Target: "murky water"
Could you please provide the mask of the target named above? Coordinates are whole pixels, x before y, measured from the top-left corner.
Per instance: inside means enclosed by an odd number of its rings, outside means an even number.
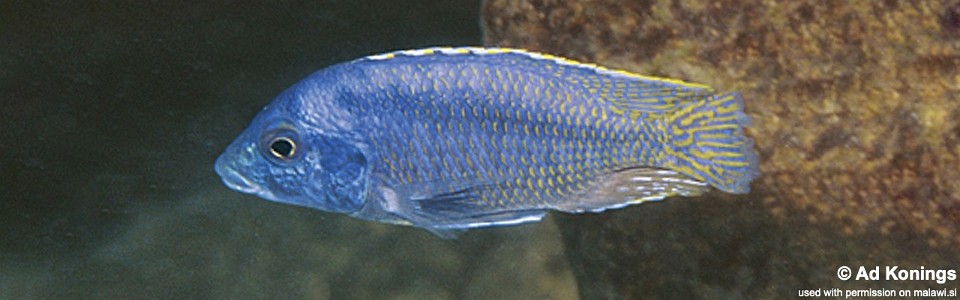
[[[261,3],[225,1],[140,3],[127,1],[0,3],[0,135],[0,200],[0,299],[149,298],[404,299],[576,298],[576,288],[553,223],[470,232],[454,242],[441,240],[425,231],[360,221],[344,216],[268,202],[228,190],[213,172],[213,160],[258,110],[280,91],[310,73],[330,64],[379,52],[436,45],[477,45],[481,43],[478,1],[332,1]]]
[[[92,1],[69,3],[50,1],[0,1],[0,299],[557,299],[634,297],[693,298],[784,298],[835,289],[957,290],[957,281],[840,278],[844,266],[856,272],[881,268],[956,270],[960,210],[955,182],[960,128],[957,124],[960,1],[902,3],[894,1],[811,2],[703,1],[533,1],[476,0],[430,1],[289,1],[256,3],[220,0],[201,2]],[[590,215],[550,215],[545,222],[517,227],[470,231],[457,240],[442,240],[423,230],[363,221],[342,215],[275,203],[228,190],[213,171],[213,160],[263,106],[283,89],[325,66],[375,53],[440,45],[481,45],[481,9],[486,13],[486,43],[533,49],[660,76],[680,77],[743,93],[754,124],[748,130],[760,154],[762,174],[749,195],[711,194]]]

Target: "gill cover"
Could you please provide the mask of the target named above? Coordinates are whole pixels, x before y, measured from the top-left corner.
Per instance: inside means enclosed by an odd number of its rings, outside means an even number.
[[[354,212],[360,209],[364,203],[364,193],[367,184],[368,160],[362,151],[353,144],[341,138],[319,135],[312,141],[311,146],[316,148],[316,162],[320,168],[320,172],[313,172],[313,181],[320,184],[321,188],[317,191],[324,195],[313,195],[317,198],[326,198],[324,205],[327,210],[339,212]]]

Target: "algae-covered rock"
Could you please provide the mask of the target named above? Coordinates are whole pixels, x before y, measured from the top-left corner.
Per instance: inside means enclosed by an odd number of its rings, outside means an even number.
[[[839,266],[899,266],[903,268],[958,269],[960,242],[960,54],[960,1],[636,1],[590,0],[580,1],[488,0],[482,9],[486,44],[526,48],[640,73],[706,83],[722,91],[741,91],[754,124],[745,131],[754,138],[760,158],[761,177],[752,184],[753,193],[742,196],[716,193],[694,199],[676,199],[598,215],[558,217],[584,297],[686,295],[704,297],[790,297],[800,289],[835,288],[957,288],[957,281],[841,281],[836,274]]]

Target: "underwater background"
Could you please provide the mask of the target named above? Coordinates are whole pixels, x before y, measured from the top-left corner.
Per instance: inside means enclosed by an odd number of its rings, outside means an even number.
[[[798,298],[800,290],[907,291],[937,290],[957,294],[957,280],[892,280],[887,274],[924,270],[945,274],[960,268],[960,145],[960,1],[621,1],[599,0],[571,1],[525,1],[489,0],[483,9],[486,44],[528,48],[650,75],[684,79],[742,93],[753,124],[745,132],[755,140],[762,174],[751,186],[753,192],[744,197],[716,193],[702,197],[670,200],[605,214],[578,216],[555,214],[583,298]],[[881,269],[878,280],[839,278],[844,267],[855,271]]]
[[[278,298],[283,299],[482,299],[793,298],[802,289],[958,289],[958,281],[839,280],[836,273],[840,266],[960,269],[960,66],[960,1],[631,1],[627,0],[351,1],[281,1],[266,3],[221,0],[197,2],[177,1],[0,1],[0,299]],[[213,171],[213,160],[259,110],[283,89],[327,65],[376,53],[438,45],[479,45],[519,47],[646,74],[704,83],[723,91],[741,91],[754,125],[747,129],[759,152],[761,175],[747,197],[714,193],[695,198],[679,198],[598,214],[578,215],[550,214],[544,222],[516,227],[474,230],[448,242],[419,229],[381,224],[262,200],[228,190]]]
[[[373,223],[308,209],[274,203],[228,190],[213,171],[214,159],[262,107],[287,86],[328,65],[380,52],[436,45],[480,45],[479,1],[289,1],[269,2],[233,1],[13,1],[0,3],[0,134],[6,142],[0,144],[0,299],[252,299],[402,299],[577,298],[576,288],[554,225],[549,222],[528,226],[471,232],[456,241],[445,241],[419,229]]]

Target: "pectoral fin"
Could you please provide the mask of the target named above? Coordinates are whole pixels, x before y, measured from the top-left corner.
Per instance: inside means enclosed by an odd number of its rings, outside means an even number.
[[[457,184],[427,183],[403,186],[393,192],[396,205],[392,213],[408,221],[414,226],[426,229],[439,236],[446,239],[454,238],[462,231],[473,228],[513,225],[524,223],[540,221],[545,215],[545,211],[541,209],[525,210],[506,210],[486,202],[482,199],[481,194],[487,190],[497,188],[495,183],[476,181],[478,182],[461,182]]]

